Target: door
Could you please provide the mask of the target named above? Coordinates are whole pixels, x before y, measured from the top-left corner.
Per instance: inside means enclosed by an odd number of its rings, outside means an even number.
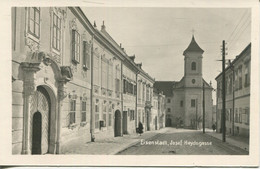
[[[147,131],[150,131],[150,113],[148,109],[146,112],[146,123]]]
[[[127,131],[127,111],[123,111],[123,134],[128,134]]]
[[[121,114],[119,110],[118,109],[115,113],[115,118],[114,133],[115,137],[120,136],[121,136]]]
[[[33,117],[32,138],[32,154],[41,154],[42,150],[41,149],[42,130],[42,117],[40,112],[35,112],[37,113],[34,113]]]
[[[155,118],[155,130],[157,130],[157,115]]]
[[[171,127],[171,119],[169,118],[167,118],[166,123],[166,127]]]
[[[44,154],[48,153],[49,147],[49,138],[50,132],[49,134],[50,128],[49,112],[50,110],[50,101],[49,96],[46,90],[42,87],[37,87],[37,91],[35,93],[32,97],[31,102],[30,113],[31,111],[31,147],[32,153],[35,152],[42,154]]]

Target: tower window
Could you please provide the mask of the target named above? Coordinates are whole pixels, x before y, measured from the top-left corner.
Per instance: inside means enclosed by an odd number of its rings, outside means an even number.
[[[196,70],[196,62],[192,62],[191,67],[192,70]]]

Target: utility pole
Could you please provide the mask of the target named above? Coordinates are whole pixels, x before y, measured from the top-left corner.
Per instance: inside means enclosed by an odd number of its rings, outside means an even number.
[[[226,97],[225,84],[225,40],[223,40],[222,47],[222,141],[225,142],[226,142],[226,123],[225,125],[226,121],[226,112],[225,114],[226,107],[225,102],[226,100],[225,95]]]
[[[197,116],[198,112],[198,99],[196,99],[196,131],[198,128],[198,120]]]
[[[205,133],[205,84],[203,81],[203,133]]]

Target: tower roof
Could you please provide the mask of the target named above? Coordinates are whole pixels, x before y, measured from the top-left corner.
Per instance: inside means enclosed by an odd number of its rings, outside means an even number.
[[[193,34],[192,39],[189,45],[185,51],[183,53],[184,56],[187,52],[199,52],[203,53],[205,51],[201,49],[195,40],[194,36]]]

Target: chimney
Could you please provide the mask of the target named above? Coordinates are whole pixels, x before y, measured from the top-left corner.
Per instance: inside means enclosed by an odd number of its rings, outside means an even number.
[[[104,20],[103,22],[103,25],[101,26],[101,30],[105,30],[106,28],[104,24]]]
[[[135,60],[135,55],[131,56],[128,57],[133,61]]]
[[[139,64],[135,64],[141,69],[142,67],[142,63],[137,63]]]
[[[95,20],[94,22],[94,25],[93,25],[95,29],[97,27],[96,24]]]

